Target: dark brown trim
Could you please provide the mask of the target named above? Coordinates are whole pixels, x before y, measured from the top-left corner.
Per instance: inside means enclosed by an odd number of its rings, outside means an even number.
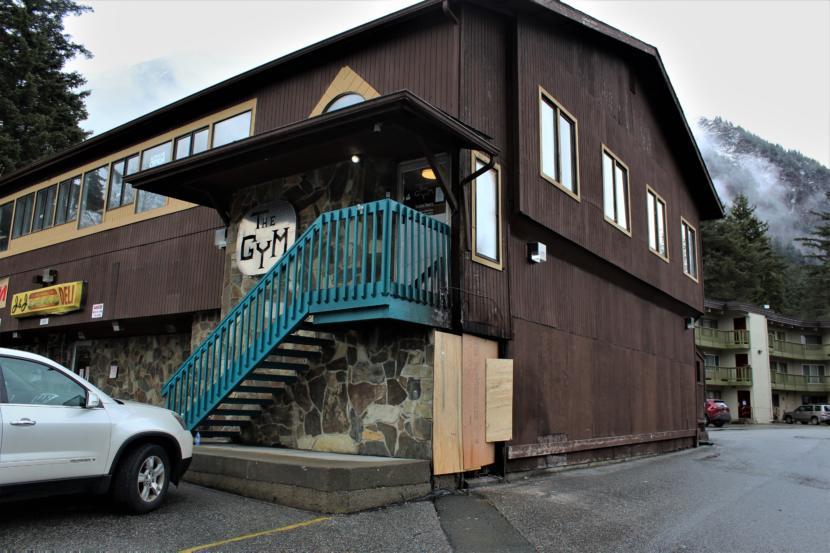
[[[508,447],[508,459],[515,459],[548,455],[556,455],[581,451],[669,440],[681,438],[695,437],[697,433],[696,429],[670,431],[638,434],[622,436],[608,437],[543,444],[512,445]]]

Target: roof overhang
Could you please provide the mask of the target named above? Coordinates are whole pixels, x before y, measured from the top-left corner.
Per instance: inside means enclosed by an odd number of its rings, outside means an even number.
[[[407,91],[402,91],[380,97],[346,108],[291,124],[190,157],[137,173],[128,179],[135,188],[219,209],[228,208],[233,193],[242,188],[348,160],[355,154],[364,159],[379,157],[401,161],[441,152],[451,152],[462,148],[481,151],[495,158],[500,152],[485,135],[468,126]]]

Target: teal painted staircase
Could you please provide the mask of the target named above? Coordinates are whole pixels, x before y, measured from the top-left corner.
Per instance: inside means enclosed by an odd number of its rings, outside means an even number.
[[[449,227],[433,218],[391,200],[382,200],[321,214],[165,383],[162,392],[168,408],[181,414],[188,428],[204,437],[235,439],[290,382],[322,356],[322,348],[333,342],[318,325],[372,319],[396,319],[433,326],[447,326],[448,309]]]

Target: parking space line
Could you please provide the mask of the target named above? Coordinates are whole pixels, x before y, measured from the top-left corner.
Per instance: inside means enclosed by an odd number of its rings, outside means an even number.
[[[259,537],[279,533],[286,532],[326,521],[331,519],[331,517],[321,517],[317,518],[285,526],[273,529],[247,534],[207,544],[197,546],[181,550],[179,553],[193,553],[207,549],[235,542],[242,541]]]

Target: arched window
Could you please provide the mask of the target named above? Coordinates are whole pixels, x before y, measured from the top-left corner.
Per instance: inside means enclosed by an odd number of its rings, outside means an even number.
[[[326,113],[351,106],[365,101],[365,98],[360,94],[353,92],[348,92],[338,96],[328,104],[324,110],[324,113]]]

